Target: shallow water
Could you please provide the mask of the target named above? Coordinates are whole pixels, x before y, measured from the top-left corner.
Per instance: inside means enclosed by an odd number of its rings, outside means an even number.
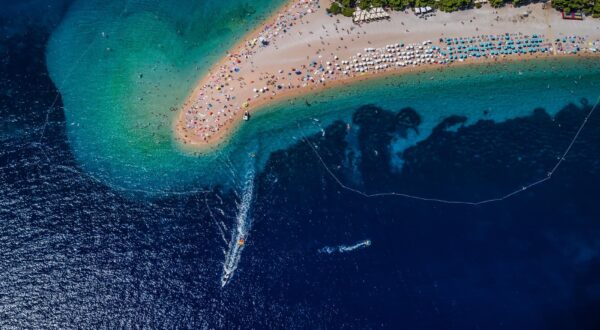
[[[100,2],[83,0],[75,2],[60,26],[53,34],[48,46],[47,60],[50,73],[64,100],[70,142],[80,162],[90,173],[118,188],[146,190],[150,193],[179,188],[207,174],[198,168],[199,159],[181,154],[175,147],[171,134],[172,110],[180,104],[197,80],[209,67],[240,36],[283,1],[228,1],[223,3],[208,1],[183,1],[173,2],[141,0]]]

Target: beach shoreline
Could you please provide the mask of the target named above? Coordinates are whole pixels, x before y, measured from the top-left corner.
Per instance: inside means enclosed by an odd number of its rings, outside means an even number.
[[[245,82],[241,82],[245,77],[238,78],[241,86],[246,87],[235,90],[231,87],[232,94],[237,94],[244,102],[245,107],[239,108],[233,112],[225,123],[219,123],[218,129],[210,134],[208,138],[193,134],[189,129],[185,127],[186,111],[203,93],[210,93],[212,89],[207,89],[214,72],[227,70],[227,64],[235,57],[231,55],[241,53],[248,44],[250,40],[254,40],[271,25],[275,24],[277,19],[297,5],[297,1],[292,1],[283,5],[271,15],[262,23],[248,34],[218,62],[201,78],[188,99],[184,103],[173,123],[173,127],[176,143],[183,151],[199,154],[216,150],[227,144],[229,140],[242,125],[244,112],[248,111],[252,114],[271,104],[296,99],[303,96],[328,90],[357,84],[367,80],[381,79],[390,76],[438,70],[443,70],[448,67],[453,67],[469,65],[487,65],[496,63],[513,62],[547,58],[597,56],[591,53],[570,54],[557,52],[555,44],[553,51],[542,53],[499,56],[460,60],[442,64],[433,62],[419,63],[419,65],[394,68],[378,71],[363,72],[350,76],[343,76],[329,80],[322,80],[318,83],[299,85],[275,92],[257,94],[255,89],[249,92],[250,87]],[[238,60],[242,71],[250,71],[248,80],[253,79],[252,83],[263,78],[255,71],[262,70],[268,72],[273,77],[279,73],[284,79],[288,79],[278,67],[299,67],[302,62],[306,62],[304,55],[310,53],[314,50],[309,42],[307,47],[297,38],[290,37],[289,33],[264,48],[260,48],[246,57],[246,66]],[[343,38],[332,37],[330,33],[325,28],[325,23],[333,23],[337,32],[339,21],[334,17],[324,16],[324,5],[319,10],[310,14],[314,15],[306,26],[300,26],[306,30],[319,25],[323,26],[324,33],[331,41],[339,41],[331,46],[329,42],[323,48],[316,51],[320,59],[322,54],[333,55],[332,49],[336,49],[343,56],[362,50],[364,45],[372,44],[370,40],[360,43],[348,50],[348,41],[340,42]],[[431,32],[420,35],[413,36],[413,40],[418,39],[426,40],[440,38],[447,23],[443,23]],[[384,42],[391,42],[397,39],[397,35],[384,36],[382,40],[372,46],[380,47],[385,46]],[[401,24],[395,24],[392,20],[407,16],[405,12],[393,16],[391,21],[380,24],[386,28]],[[489,31],[476,27],[475,31],[483,35],[497,33],[502,27],[493,29]],[[552,24],[548,23],[548,37],[553,39],[556,32],[551,28]],[[591,31],[586,37],[592,39],[600,36],[600,32]],[[226,83],[218,86],[219,95],[226,94],[220,90],[230,84]],[[231,74],[221,75],[229,82],[234,81]],[[549,15],[540,8],[535,8],[537,14]],[[320,36],[321,44],[325,45],[324,38]],[[547,17],[540,18],[546,23]],[[342,52],[340,44],[346,48]],[[546,27],[536,28],[543,31]],[[310,40],[316,40],[313,34]],[[290,54],[289,58],[285,58],[285,54]],[[477,14],[474,9],[471,14]],[[363,36],[359,33],[357,39]],[[404,40],[411,39],[404,36]],[[304,53],[298,50],[305,49]],[[308,54],[306,60],[312,55]],[[282,60],[278,55],[284,56]],[[302,31],[297,32],[302,36]],[[351,29],[347,29],[349,35]],[[509,31],[516,33],[513,29]]]
[[[336,89],[350,87],[366,82],[376,82],[390,78],[434,72],[442,72],[453,68],[468,67],[474,68],[522,62],[529,62],[549,60],[572,59],[600,58],[600,56],[595,55],[583,54],[572,55],[566,54],[560,54],[556,55],[511,57],[496,59],[489,59],[477,61],[468,61],[449,64],[444,66],[436,65],[421,66],[409,68],[405,70],[399,70],[385,71],[345,80],[338,80],[326,85],[322,85],[316,88],[298,90],[285,94],[280,94],[276,98],[263,100],[261,103],[256,105],[255,112],[263,112],[269,107],[284,103],[291,103],[301,101],[303,97],[308,97]],[[235,137],[237,131],[243,127],[244,122],[241,117],[239,121],[233,123],[229,126],[227,131],[224,131],[221,138],[213,143],[196,145],[177,142],[177,148],[183,152],[198,156],[216,151],[228,145]]]

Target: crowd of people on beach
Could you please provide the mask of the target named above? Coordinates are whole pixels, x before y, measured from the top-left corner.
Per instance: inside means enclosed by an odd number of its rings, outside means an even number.
[[[275,72],[254,72],[253,57],[264,47],[276,47],[277,37],[287,34],[296,24],[302,24],[305,16],[315,12],[319,7],[319,0],[301,0],[292,4],[272,22],[263,26],[259,32],[246,41],[234,52],[229,53],[225,61],[217,68],[210,72],[205,82],[185,107],[185,129],[196,137],[207,141],[224,126],[249,109],[253,103],[263,99],[269,99],[288,90],[293,90],[327,84],[339,80],[406,67],[413,67],[427,65],[442,65],[468,60],[503,58],[510,56],[534,56],[546,54],[575,54],[582,51],[597,51],[599,40],[591,41],[579,36],[572,36],[551,40],[540,34],[510,33],[464,37],[442,37],[435,41],[427,40],[420,43],[411,43],[405,44],[401,42],[363,49],[349,57],[341,58],[333,53],[325,55],[318,49],[314,59],[307,58],[306,63],[279,69]],[[253,75],[242,71],[242,64],[249,64]],[[242,99],[238,99],[240,95],[247,95]],[[243,68],[249,70],[248,65]]]
[[[241,70],[242,63],[252,61],[252,58],[261,47],[271,46],[276,40],[278,36],[282,36],[297,24],[301,24],[303,18],[307,15],[315,12],[319,7],[319,0],[300,0],[289,5],[283,13],[279,13],[274,21],[264,25],[252,39],[247,40],[233,52],[227,54],[226,60],[220,64],[218,68],[208,72],[208,79],[195,94],[190,102],[184,105],[185,109],[185,128],[189,130],[195,135],[206,141],[210,137],[229,121],[233,120],[234,116],[242,109],[248,107],[251,99],[237,100],[235,95],[238,89],[249,88],[249,83],[254,85],[255,81],[246,81]],[[260,76],[259,81],[265,80],[265,85],[260,88],[260,94],[269,91],[270,79],[274,74],[265,73]]]

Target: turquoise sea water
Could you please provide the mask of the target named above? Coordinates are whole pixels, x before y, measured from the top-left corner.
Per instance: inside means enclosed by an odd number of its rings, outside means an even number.
[[[175,188],[207,176],[198,165],[204,161],[179,153],[173,144],[170,126],[174,114],[172,110],[185,98],[197,79],[242,35],[282,4],[283,0],[179,1],[132,0],[111,1],[80,0],[76,2],[50,40],[47,51],[47,63],[52,79],[61,91],[67,116],[69,140],[82,166],[93,175],[114,186],[127,189],[158,190]]]
[[[392,111],[412,106],[424,121],[418,134],[396,139],[390,149],[400,151],[426,138],[436,124],[450,115],[464,115],[473,123],[482,118],[500,121],[530,114],[534,108],[541,107],[553,114],[570,102],[579,102],[584,98],[595,103],[600,83],[600,62],[596,59],[554,59],[452,68],[386,78],[330,90],[300,99],[276,104],[255,115],[250,123],[242,125],[228,145],[209,155],[197,156],[181,151],[173,139],[171,125],[175,109],[186,96],[196,81],[221,54],[258,21],[283,2],[237,0],[224,2],[188,1],[169,2],[157,1],[93,1],[81,0],[74,5],[48,45],[47,60],[52,79],[60,89],[65,106],[69,140],[80,165],[93,176],[119,190],[156,194],[187,191],[217,184],[228,185],[240,168],[246,168],[250,153],[256,153],[259,166],[265,163],[271,153],[297,142],[305,135],[316,133],[335,120],[351,121],[352,113],[361,105],[374,104]],[[399,168],[403,162],[398,155],[392,164]]]

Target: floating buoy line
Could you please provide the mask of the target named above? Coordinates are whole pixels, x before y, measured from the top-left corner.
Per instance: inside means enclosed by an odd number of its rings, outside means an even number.
[[[397,192],[390,192],[370,193],[348,186],[333,172],[325,162],[319,153],[316,146],[309,141],[306,136],[302,137],[303,141],[307,143],[314,153],[320,163],[329,175],[340,188],[367,198],[386,197],[400,197],[428,202],[448,204],[458,204],[475,206],[503,201],[538,185],[550,180],[554,174],[565,160],[583,130],[587,124],[590,118],[600,103],[600,95],[596,102],[584,119],[566,149],[558,159],[556,164],[547,173],[545,177],[528,184],[522,186],[513,191],[499,197],[476,201],[468,201],[436,198],[409,194]]]

